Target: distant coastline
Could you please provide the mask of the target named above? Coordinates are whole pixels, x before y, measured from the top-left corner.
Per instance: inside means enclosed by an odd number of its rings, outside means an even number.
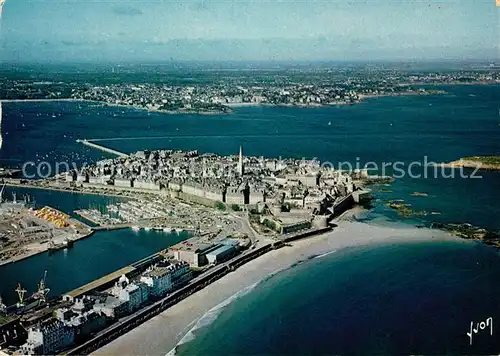
[[[354,105],[362,103],[367,99],[375,98],[403,96],[432,95],[441,95],[447,92],[440,90],[433,90],[431,91],[410,91],[393,93],[371,94],[359,94],[358,100],[349,102],[345,101],[332,102],[324,104],[322,103],[306,103],[278,104],[263,102],[246,102],[228,103],[220,104],[226,109],[222,110],[209,110],[189,109],[167,110],[155,108],[151,108],[135,105],[128,105],[115,103],[102,100],[97,100],[73,98],[57,98],[35,99],[0,99],[0,102],[10,103],[23,102],[83,102],[99,104],[114,107],[131,109],[165,114],[170,115],[188,114],[195,115],[224,115],[233,113],[233,108],[248,107],[280,107],[303,108],[313,108],[334,107],[348,105]]]
[[[6,103],[27,102],[83,102],[87,101],[87,100],[75,98],[46,98],[44,99],[0,99],[0,102]]]

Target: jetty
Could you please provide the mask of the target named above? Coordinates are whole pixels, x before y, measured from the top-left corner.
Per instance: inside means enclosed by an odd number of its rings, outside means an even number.
[[[108,153],[115,155],[119,157],[128,157],[128,154],[126,154],[110,148],[94,143],[89,140],[85,139],[77,139],[76,142],[81,143],[92,148]]]

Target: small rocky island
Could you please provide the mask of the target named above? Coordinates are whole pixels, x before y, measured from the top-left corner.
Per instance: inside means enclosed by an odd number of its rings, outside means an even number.
[[[490,156],[475,156],[465,157],[458,160],[447,163],[440,164],[442,167],[453,168],[468,168],[486,170],[500,170],[500,156],[496,155],[492,155]]]
[[[468,223],[444,223],[434,222],[431,224],[431,228],[439,229],[447,231],[456,236],[466,239],[476,240],[481,241],[485,244],[495,246],[496,248],[500,248],[500,232],[489,231],[485,229],[474,226]]]

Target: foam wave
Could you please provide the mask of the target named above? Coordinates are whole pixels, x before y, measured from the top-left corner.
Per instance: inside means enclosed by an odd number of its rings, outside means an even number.
[[[318,255],[319,256],[315,256],[315,258],[322,258],[335,253],[338,251],[336,250],[332,250],[332,251]]]
[[[213,323],[224,310],[233,302],[239,298],[246,295],[262,283],[281,273],[296,267],[310,260],[325,257],[338,251],[337,250],[333,250],[319,255],[312,255],[305,259],[298,261],[292,265],[277,270],[249,286],[248,286],[237,292],[205,313],[184,336],[173,349],[168,352],[165,356],[176,356],[178,347],[195,339],[195,332],[200,329],[208,326]]]
[[[255,288],[259,284],[265,279],[260,280],[253,284],[244,288],[211,309],[200,318],[196,323],[170,352],[167,353],[166,356],[172,356],[176,355],[177,348],[181,345],[194,340],[196,331],[212,324],[227,306],[237,299],[245,295]]]

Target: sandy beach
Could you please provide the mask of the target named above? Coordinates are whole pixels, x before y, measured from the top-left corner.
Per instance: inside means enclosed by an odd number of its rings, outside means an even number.
[[[292,246],[272,251],[248,263],[202,290],[194,294],[133,330],[93,353],[95,355],[165,355],[174,348],[193,327],[202,316],[245,288],[257,283],[268,275],[288,267],[299,261],[304,260],[313,255],[319,255],[338,250],[345,247],[394,242],[411,242],[427,240],[434,238],[442,240],[457,240],[457,238],[439,230],[421,229],[396,225],[392,227],[371,225],[366,223],[343,221],[330,233],[294,242]]]

